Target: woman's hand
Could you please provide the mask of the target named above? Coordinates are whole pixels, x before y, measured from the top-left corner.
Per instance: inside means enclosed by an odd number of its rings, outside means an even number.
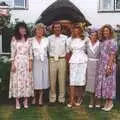
[[[108,76],[112,74],[112,66],[108,66],[106,70],[106,76]]]
[[[32,70],[32,62],[30,60],[29,65],[29,72],[33,71]]]
[[[12,72],[16,72],[16,67],[14,63],[12,63],[12,67],[11,70]]]

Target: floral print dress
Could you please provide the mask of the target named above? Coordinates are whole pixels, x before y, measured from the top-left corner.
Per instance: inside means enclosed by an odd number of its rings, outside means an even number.
[[[10,83],[9,94],[9,98],[14,97],[14,98],[19,97],[17,98],[25,97],[29,97],[34,95],[34,90],[32,76],[32,72],[29,72],[29,60],[32,60],[32,46],[31,41],[32,40],[28,39],[25,41],[17,41],[14,36],[11,42],[11,60],[13,61],[16,68],[16,71],[14,72],[11,71],[10,76]]]
[[[116,64],[114,61],[114,64],[112,66],[112,70],[113,70],[111,75],[107,76],[106,75],[106,71],[108,63],[109,57],[111,54],[115,54],[117,50],[117,42],[113,39],[109,39],[111,40],[107,40],[101,43],[100,46],[100,58],[98,66],[98,75],[96,83],[96,93],[95,93],[97,98],[112,99],[114,99],[116,95]]]

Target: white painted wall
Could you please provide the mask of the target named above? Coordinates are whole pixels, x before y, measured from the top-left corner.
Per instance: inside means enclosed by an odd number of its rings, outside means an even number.
[[[97,26],[105,24],[109,24],[113,25],[120,24],[120,12],[116,13],[98,13],[98,0],[71,0],[82,12],[85,16],[87,20],[88,19],[93,25],[93,26]],[[56,0],[29,0],[29,9],[27,10],[12,10],[11,12],[12,16],[11,21],[14,22],[15,18],[19,18],[19,20],[24,20],[26,22],[30,22],[34,23],[38,18],[43,11],[51,4]]]

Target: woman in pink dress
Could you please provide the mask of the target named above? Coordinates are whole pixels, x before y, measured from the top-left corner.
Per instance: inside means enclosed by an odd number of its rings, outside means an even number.
[[[99,101],[101,98],[105,99],[105,104],[103,108],[101,109],[105,111],[110,111],[113,107],[113,99],[115,98],[116,94],[116,65],[115,60],[117,48],[117,43],[114,38],[113,35],[113,31],[111,26],[110,25],[106,25],[102,27],[101,32],[101,41],[102,41],[100,45],[100,58],[98,68],[98,75],[96,85],[96,94],[95,94]]]
[[[24,98],[24,108],[28,108],[28,99],[29,97],[34,95],[33,83],[32,76],[32,46],[30,39],[28,39],[28,31],[27,27],[25,23],[24,23],[21,22],[16,25],[15,30],[14,36],[12,37],[11,44],[11,59],[12,63],[11,68],[10,83],[9,94],[9,98],[13,97],[14,98],[16,99],[16,109],[20,109],[20,104],[19,100],[20,98]]]

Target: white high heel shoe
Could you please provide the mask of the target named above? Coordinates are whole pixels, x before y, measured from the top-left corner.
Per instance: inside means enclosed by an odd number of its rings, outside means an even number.
[[[113,103],[110,107],[102,109],[105,111],[108,112],[114,107]]]
[[[72,108],[72,105],[71,104],[67,104],[67,106],[68,108]]]

